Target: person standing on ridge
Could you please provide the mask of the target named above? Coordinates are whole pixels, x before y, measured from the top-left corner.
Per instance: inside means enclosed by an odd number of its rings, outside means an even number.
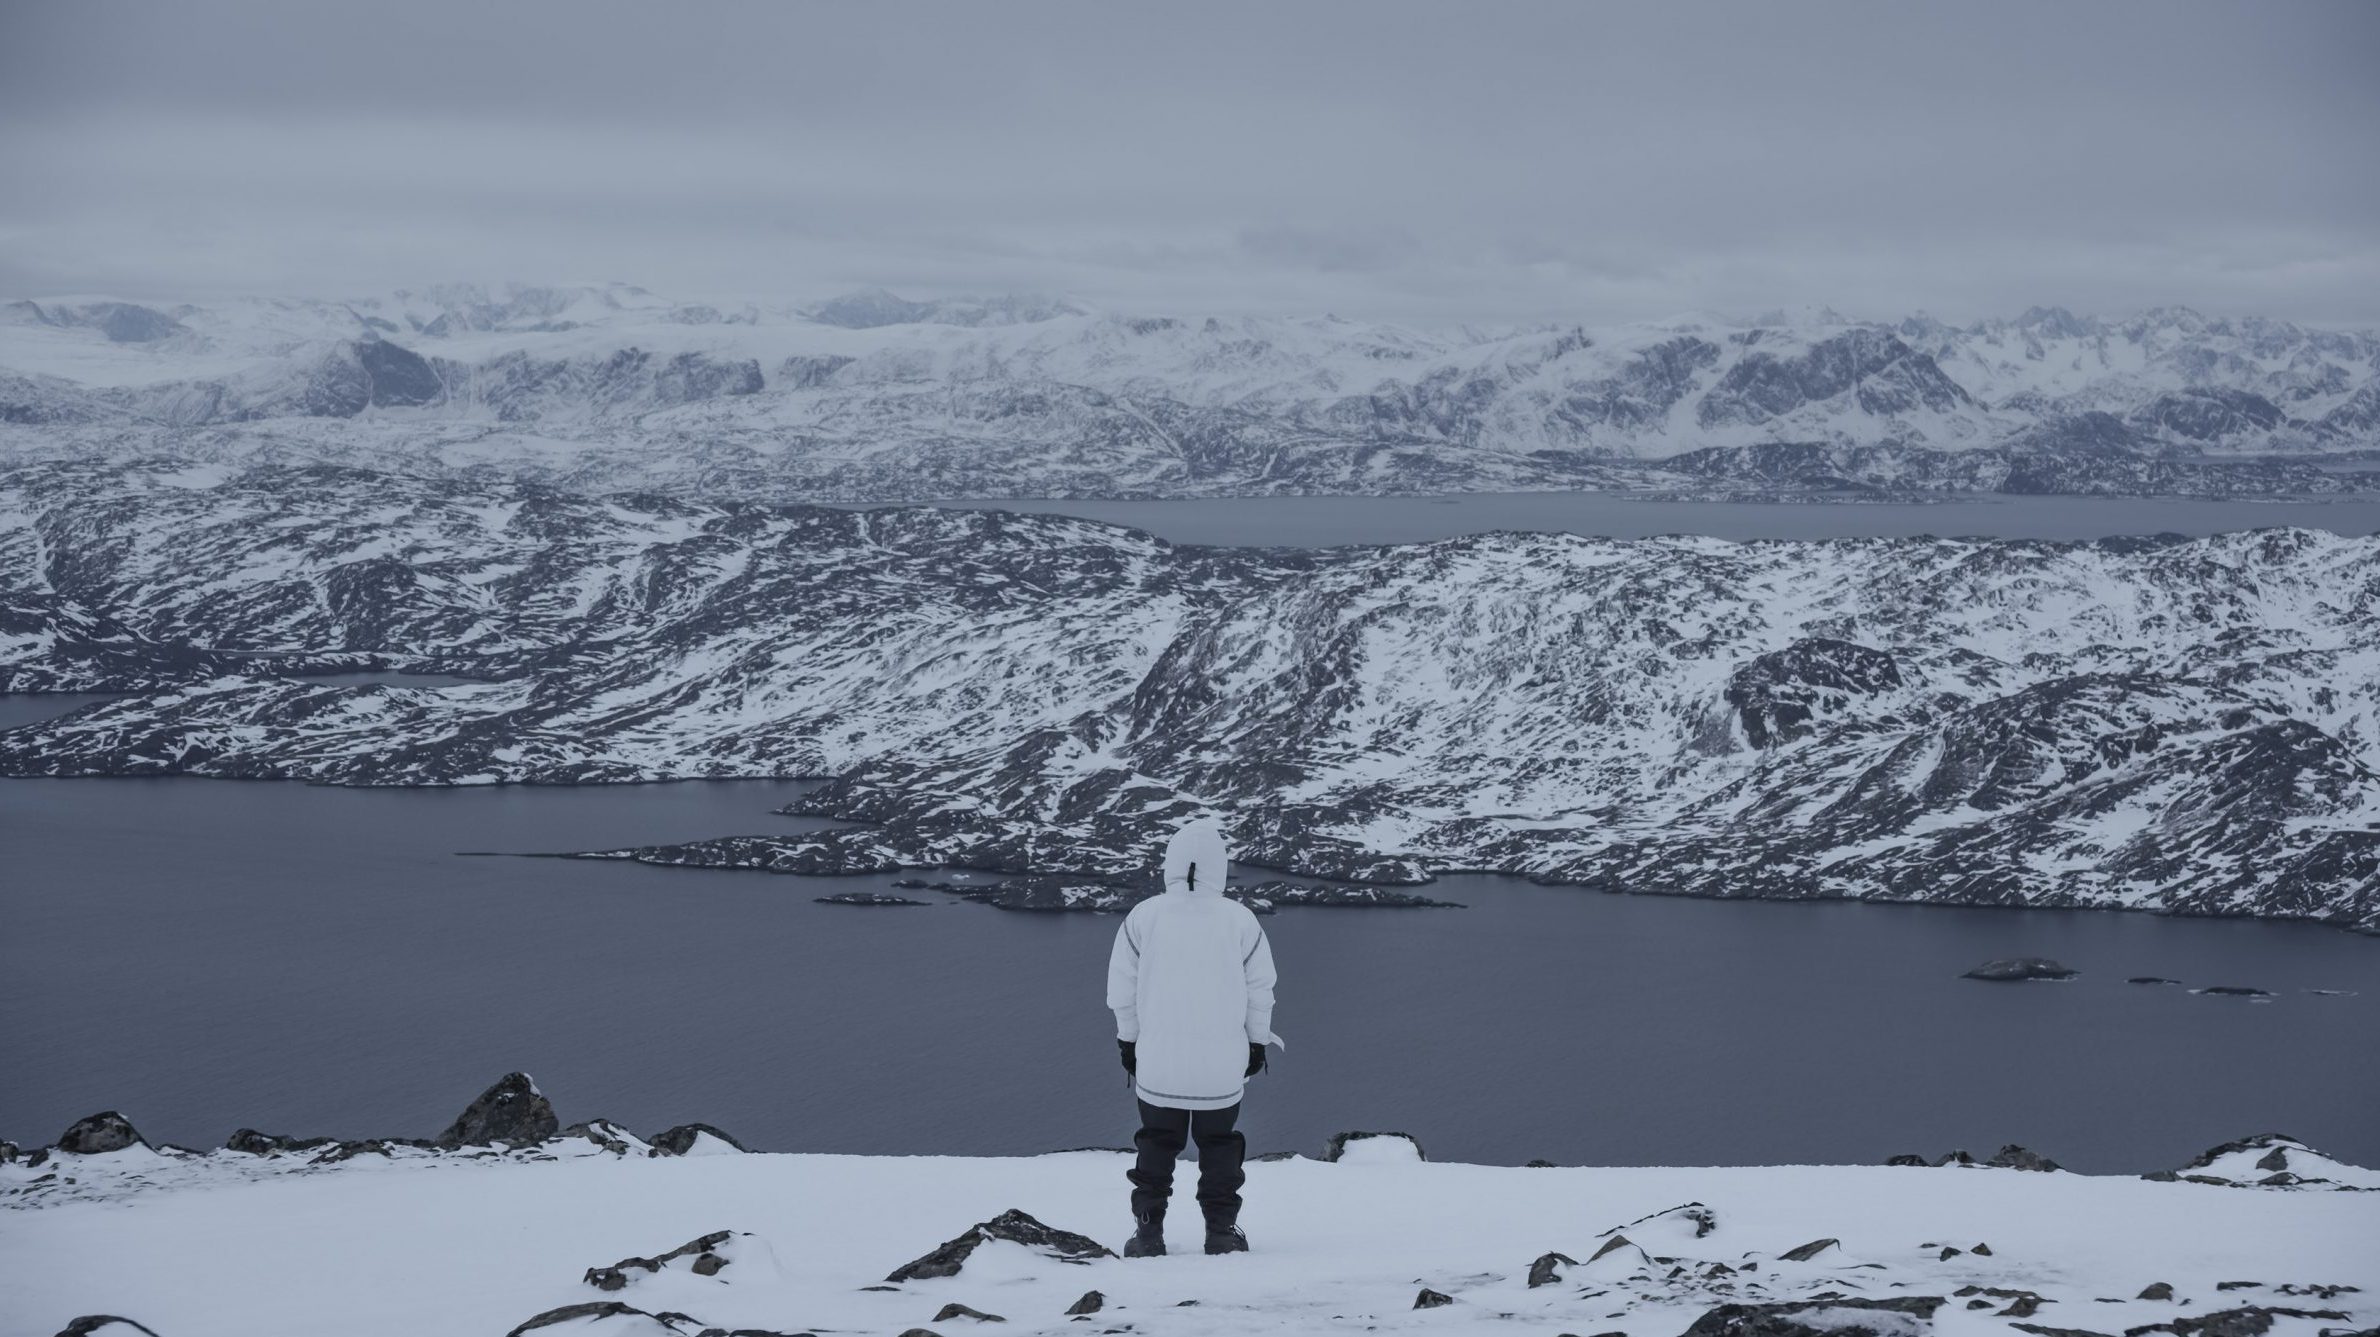
[[[1224,895],[1229,856],[1219,823],[1201,816],[1174,832],[1163,853],[1163,892],[1134,906],[1118,930],[1111,954],[1106,1002],[1115,1015],[1121,1060],[1134,1085],[1142,1126],[1134,1139],[1138,1158],[1128,1175],[1136,1230],[1123,1251],[1127,1258],[1164,1255],[1163,1225],[1177,1159],[1188,1141],[1196,1141],[1200,1170],[1197,1198],[1206,1222],[1205,1254],[1244,1252],[1249,1246],[1238,1225],[1246,1139],[1236,1128],[1246,1081],[1266,1066],[1265,1046],[1282,1042],[1270,1031],[1276,973],[1269,942],[1252,912]]]

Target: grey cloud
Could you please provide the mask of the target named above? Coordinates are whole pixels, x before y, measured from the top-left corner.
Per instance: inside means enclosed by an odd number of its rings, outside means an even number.
[[[2380,323],[2380,176],[2363,166],[2380,134],[2380,7],[2357,3],[1917,6],[1839,2],[1788,5],[1304,4],[1293,6],[419,4],[366,11],[300,4],[12,6],[0,20],[0,293],[348,292],[444,278],[623,279],[695,297],[794,299],[870,282],[916,291],[1055,290],[1121,309],[1318,311],[1413,320],[1605,319],[1824,303],[1866,314],[2008,312],[2042,301],[2113,311],[2171,302],[2324,321]]]

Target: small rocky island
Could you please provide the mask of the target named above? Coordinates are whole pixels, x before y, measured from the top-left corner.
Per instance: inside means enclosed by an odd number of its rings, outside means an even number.
[[[2052,959],[2042,958],[2009,958],[1988,961],[1964,973],[1961,978],[1991,981],[2069,980],[2079,977],[2081,972]]]

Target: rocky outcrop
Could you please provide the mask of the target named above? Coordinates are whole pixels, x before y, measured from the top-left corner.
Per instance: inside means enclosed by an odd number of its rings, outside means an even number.
[[[650,1141],[653,1155],[684,1155],[693,1153],[704,1146],[706,1139],[711,1139],[738,1153],[749,1150],[742,1143],[724,1131],[705,1123],[690,1123],[673,1127],[653,1136]]]
[[[1931,1331],[1934,1314],[1946,1300],[1938,1296],[1913,1296],[1882,1299],[1847,1298],[1762,1304],[1724,1304],[1708,1310],[1686,1329],[1684,1337],[1917,1337]]]
[[[104,1111],[76,1121],[59,1138],[53,1149],[57,1152],[88,1155],[105,1154],[121,1151],[131,1147],[148,1145],[127,1118],[114,1111]]]
[[[701,1236],[666,1253],[650,1257],[633,1256],[608,1266],[589,1268],[583,1276],[584,1283],[606,1292],[622,1290],[639,1277],[655,1275],[681,1262],[689,1274],[701,1277],[715,1276],[733,1260],[720,1249],[736,1236],[734,1231],[719,1231]]]
[[[440,1146],[449,1148],[496,1143],[519,1146],[537,1143],[557,1134],[561,1128],[551,1105],[527,1074],[516,1072],[504,1077],[473,1101],[435,1141]]]
[[[1085,1236],[1053,1228],[1014,1208],[988,1221],[980,1223],[886,1276],[891,1283],[957,1275],[978,1247],[994,1240],[1018,1244],[1059,1262],[1079,1263],[1116,1256],[1112,1251]]]

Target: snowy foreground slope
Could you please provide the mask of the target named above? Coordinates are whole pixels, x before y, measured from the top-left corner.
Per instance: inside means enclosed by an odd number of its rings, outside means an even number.
[[[781,500],[912,500],[963,496],[1353,494],[1591,488],[1772,492],[1819,488],[2229,495],[2336,490],[2358,484],[2300,458],[2380,449],[2380,336],[2166,308],[2108,321],[2047,308],[1959,327],[1926,317],[1855,322],[1829,311],[1735,320],[1696,316],[1626,327],[1420,330],[1326,318],[1191,318],[1105,314],[1049,298],[919,303],[871,292],[801,310],[685,304],[617,284],[608,288],[443,288],[342,301],[252,300],[164,306],[91,298],[0,303],[0,460],[157,456],[230,463],[332,462],[448,476],[486,471],[564,486]]]
[[[609,853],[659,862],[814,873],[955,867],[1113,882],[1140,869],[1141,852],[1190,812],[1221,810],[1247,866],[1392,885],[1475,868],[1636,892],[2098,906],[2302,918],[2380,929],[2380,540],[2297,530],[2074,543],[1907,539],[1745,543],[1513,534],[1329,551],[1186,548],[1098,522],[985,512],[721,506],[307,468],[242,473],[80,465],[0,473],[0,687],[146,693],[0,734],[0,774],[186,774],[384,785],[833,775],[802,808],[861,824]],[[332,686],[289,675],[361,664],[428,668],[487,680],[462,687]]]
[[[1194,1205],[1178,1202],[1169,1258],[1124,1260],[1110,1254],[1127,1232],[1123,1152],[1087,1151],[1004,1159],[743,1154],[709,1132],[656,1147],[603,1121],[559,1132],[541,1095],[514,1077],[542,1122],[493,1145],[295,1144],[246,1132],[215,1153],[153,1150],[100,1117],[76,1125],[62,1147],[0,1164],[0,1334],[48,1337],[81,1316],[116,1315],[140,1325],[85,1325],[105,1337],[494,1337],[525,1332],[620,1337],[819,1333],[1561,1332],[1639,1337],[1926,1337],[2244,1337],[2371,1333],[2380,1318],[2380,1177],[2272,1136],[2218,1150],[2165,1183],[1957,1164],[1934,1167],[1509,1168],[1427,1163],[1401,1135],[1350,1137],[1336,1160],[1268,1159],[1250,1165],[1244,1222],[1254,1253],[1197,1257]]]

